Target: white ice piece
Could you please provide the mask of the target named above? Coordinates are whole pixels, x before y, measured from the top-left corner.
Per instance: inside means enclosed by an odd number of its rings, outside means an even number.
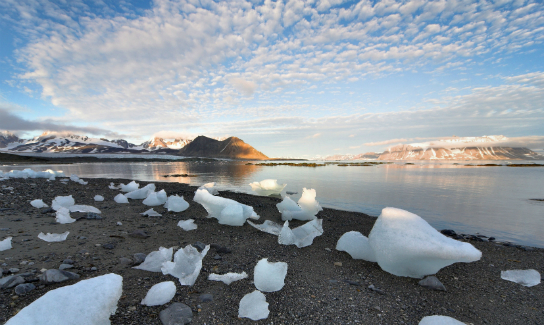
[[[1,241],[0,242],[0,251],[4,251],[12,248],[12,243],[11,245],[12,239],[12,237],[8,237]]]
[[[63,207],[68,208],[71,206],[75,205],[75,201],[71,195],[67,196],[56,196],[52,202],[52,209],[56,211],[60,208]]]
[[[44,234],[42,231],[37,237],[47,242],[60,242],[66,240],[67,237],[69,233],[69,231],[67,231],[61,234],[51,233]]]
[[[283,227],[279,224],[269,220],[265,220],[263,224],[256,224],[249,220],[247,220],[247,223],[259,230],[264,232],[278,236],[279,236],[280,233]]]
[[[33,207],[38,208],[43,208],[48,207],[48,205],[44,203],[42,199],[37,199],[30,202],[30,203]]]
[[[99,202],[104,201],[104,197],[100,195],[95,195],[94,197],[94,201]]]
[[[144,205],[151,206],[156,206],[165,204],[167,200],[167,196],[166,191],[162,190],[158,192],[153,192],[149,193],[145,200],[142,202]]]
[[[522,285],[527,287],[531,287],[540,284],[541,280],[541,275],[537,270],[531,269],[525,270],[513,270],[501,271],[501,278],[505,280],[514,282]]]
[[[276,179],[267,179],[259,182],[255,182],[248,184],[251,186],[252,190],[256,192],[258,195],[267,196],[272,195],[276,195],[280,194],[282,190],[286,187],[287,184],[278,184]]]
[[[209,182],[211,183],[207,183],[199,187],[199,189],[203,189],[207,191],[211,194],[214,195],[218,195],[219,193],[217,189],[216,187],[215,189],[215,182]]]
[[[377,262],[374,252],[370,246],[369,242],[367,237],[356,231],[350,231],[341,236],[337,243],[336,249],[340,251],[344,251],[351,255],[352,259],[361,259],[372,262]]]
[[[421,320],[418,325],[465,325],[465,323],[459,321],[453,318],[446,316],[435,315],[433,316],[427,316],[421,319]]]
[[[122,202],[122,204],[129,203],[129,202],[126,196],[120,193],[119,195],[118,193],[118,195],[114,197],[114,201],[121,204]]]
[[[160,247],[158,251],[154,251],[148,254],[145,259],[144,262],[137,266],[132,268],[139,269],[154,272],[161,272],[161,268],[163,263],[172,261],[173,248],[168,248]]]
[[[290,220],[294,219],[303,220],[311,220],[316,218],[316,214],[323,209],[315,199],[316,195],[315,189],[309,189],[303,188],[302,194],[297,205],[293,200],[288,197],[285,197],[282,202],[281,202],[276,205],[278,209],[282,215],[282,220]]]
[[[261,291],[268,292],[273,292],[281,290],[283,288],[288,266],[286,262],[268,262],[267,257],[259,261],[255,267],[254,272],[254,283],[256,288]]]
[[[153,208],[150,209],[142,213],[140,213],[141,215],[153,217],[158,217],[162,216],[162,215],[155,211],[154,210]]]
[[[118,186],[119,188],[122,192],[131,192],[137,190],[139,187],[139,183],[136,183],[134,180],[126,185],[122,183]]]
[[[208,276],[208,280],[215,281],[220,281],[228,285],[229,285],[233,282],[241,280],[247,278],[248,276],[246,272],[239,273],[235,273],[229,272],[230,273],[223,274],[221,275],[213,273]]]
[[[87,205],[73,205],[69,207],[70,212],[89,212],[94,213],[101,214],[101,211],[95,207]]]
[[[197,229],[197,225],[195,224],[194,223],[194,219],[189,219],[187,220],[182,220],[178,222],[177,226],[181,227],[182,229],[186,231],[195,230]]]
[[[63,224],[72,223],[76,221],[76,219],[71,218],[69,209],[68,209],[64,207],[60,207],[56,212],[56,221],[61,224]]]
[[[202,267],[202,260],[208,252],[210,245],[208,245],[200,252],[194,247],[191,245],[187,245],[186,247],[178,250],[174,255],[174,261],[172,262],[168,261],[163,263],[162,270],[163,274],[169,274],[178,278],[181,285],[185,285],[192,286],[196,281]]]
[[[19,312],[8,321],[5,325],[53,324],[74,325],[110,325],[109,317],[115,313],[118,301],[122,294],[122,277],[116,274],[111,273],[86,280],[82,280],[75,284],[66,286],[49,291]]]
[[[168,197],[167,201],[164,206],[166,208],[170,211],[176,212],[180,212],[184,211],[189,208],[189,203],[184,200],[183,196],[179,197],[178,195],[173,195]]]
[[[151,183],[147,185],[140,189],[135,190],[125,194],[126,197],[130,199],[146,199],[150,193],[152,193],[156,190],[155,184]]]
[[[298,227],[291,230],[289,227],[289,221],[285,221],[284,225],[278,237],[278,243],[285,245],[295,245],[299,248],[310,246],[313,242],[314,238],[323,234],[322,219],[315,219],[308,222],[303,225]]]
[[[114,183],[112,182],[110,182],[110,186],[109,184],[108,188],[113,190],[118,189],[119,189],[119,187],[114,185]]]
[[[239,203],[233,200],[214,196],[204,189],[198,189],[195,194],[194,201],[204,206],[208,213],[208,218],[216,218],[220,224],[224,224],[234,226],[242,226],[247,218],[258,219],[259,217],[254,211],[252,207]]]
[[[153,285],[148,292],[145,297],[141,302],[142,305],[152,306],[163,305],[171,301],[175,295],[176,291],[176,284],[172,281],[166,281]]]
[[[261,291],[256,290],[253,292],[245,295],[241,300],[239,306],[238,317],[242,318],[243,317],[248,318],[252,320],[258,320],[267,318],[269,314],[268,304],[265,296]]]

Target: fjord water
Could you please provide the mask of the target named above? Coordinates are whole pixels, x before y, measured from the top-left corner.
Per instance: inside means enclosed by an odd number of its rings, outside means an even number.
[[[259,166],[236,161],[200,162],[172,162],[84,163],[67,165],[2,166],[0,170],[32,168],[37,171],[49,169],[62,170],[68,175],[75,174],[82,178],[121,178],[145,181],[169,181],[185,183],[198,186],[208,182],[216,182],[218,189],[252,193],[249,183],[270,178],[277,179],[279,183],[288,183],[284,191],[299,193],[291,196],[295,201],[299,198],[303,187],[316,189],[318,201],[325,207],[366,213],[377,217],[384,207],[393,207],[403,209],[419,215],[439,230],[446,228],[469,234],[481,234],[495,237],[499,240],[544,248],[544,203],[530,199],[544,199],[544,168],[488,167],[472,167],[450,163],[429,163],[412,165],[392,164],[368,167],[327,165],[323,167]],[[171,174],[188,174],[192,177],[162,177]]]

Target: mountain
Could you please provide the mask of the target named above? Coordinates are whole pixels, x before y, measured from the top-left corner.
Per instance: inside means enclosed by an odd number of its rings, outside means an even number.
[[[178,154],[182,156],[193,157],[227,158],[232,159],[250,159],[263,160],[268,159],[268,157],[240,139],[236,137],[230,137],[221,141],[203,136],[199,136],[190,143],[178,151]]]
[[[368,152],[366,153],[354,155],[338,155],[328,156],[324,158],[324,160],[329,161],[338,161],[359,160],[363,160],[378,159],[378,158],[381,154],[382,153]]]
[[[0,148],[5,148],[11,143],[18,142],[19,140],[19,138],[14,134],[8,131],[0,131]]]
[[[192,141],[193,140],[187,139],[175,139],[172,141],[166,141],[165,139],[158,137],[152,137],[151,139],[143,143],[142,144],[141,146],[146,149],[153,150],[162,148],[179,149],[180,149],[186,146],[186,145]]]

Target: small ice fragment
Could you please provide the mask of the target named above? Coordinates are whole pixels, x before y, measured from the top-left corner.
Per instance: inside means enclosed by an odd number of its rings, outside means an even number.
[[[33,207],[38,208],[43,208],[48,207],[48,205],[44,203],[42,199],[37,199],[30,202],[30,203]]]
[[[125,194],[126,197],[130,199],[146,199],[150,193],[154,192],[156,188],[154,184],[152,183],[151,183],[147,185],[140,189],[135,190]]]
[[[466,324],[455,319],[447,316],[433,315],[435,316],[427,316],[422,319],[421,320],[418,325],[466,325]]]
[[[119,187],[114,185],[114,184],[112,181],[109,186],[108,187],[108,188],[113,190],[118,189],[119,189]]]
[[[219,223],[234,226],[242,226],[247,218],[258,219],[259,217],[254,211],[252,207],[239,203],[233,200],[228,199],[211,195],[207,190],[199,189],[196,192],[193,200],[202,205],[208,212],[208,218],[212,217],[218,219]]]
[[[142,203],[145,205],[150,206],[156,206],[165,204],[167,200],[167,196],[165,191],[163,190],[162,190],[158,192],[151,192]]]
[[[80,179],[79,178],[78,183],[82,185],[86,185],[89,183],[83,180],[84,179]]]
[[[239,306],[238,317],[242,318],[243,317],[248,318],[252,320],[258,320],[267,318],[269,314],[268,304],[265,296],[261,291],[256,290],[253,292],[245,295],[241,300]]]
[[[253,191],[254,191],[259,195],[265,196],[272,195],[276,195],[280,194],[287,184],[278,184],[276,179],[268,179],[258,182],[254,182],[249,184],[251,187]]]
[[[176,291],[176,284],[172,281],[166,281],[153,285],[147,293],[145,297],[141,302],[142,305],[152,306],[163,305],[167,303],[172,300],[175,295]]]
[[[75,205],[75,201],[71,195],[67,196],[57,196],[52,202],[52,209],[56,211],[61,207],[68,208],[71,206]]]
[[[80,179],[77,175],[73,174],[70,176],[70,180],[76,182],[78,182]]]
[[[340,251],[344,251],[348,253],[354,259],[361,259],[372,262],[376,262],[376,258],[373,250],[369,243],[368,238],[359,232],[355,231],[350,231],[341,236],[337,243],[336,250]]]
[[[150,209],[142,213],[140,213],[141,215],[153,217],[158,217],[162,216],[162,215],[155,211],[154,210],[153,208]]]
[[[278,236],[279,236],[280,233],[282,229],[282,225],[279,224],[269,220],[265,220],[263,224],[256,224],[249,220],[247,220],[247,223],[259,230],[264,232]]]
[[[164,207],[168,209],[168,211],[179,212],[181,212],[189,208],[189,203],[184,200],[183,196],[181,197],[180,197],[176,195],[173,195],[168,197],[167,202],[166,202]]]
[[[285,221],[284,225],[279,235],[278,240],[278,244],[289,245],[295,245],[299,248],[308,246],[312,244],[314,238],[323,234],[322,219],[315,219],[308,222],[303,225],[298,227],[291,230],[289,227],[289,221]]]
[[[174,261],[172,262],[168,261],[163,263],[162,270],[161,268],[163,274],[170,274],[179,279],[181,285],[185,285],[192,286],[196,281],[202,267],[202,260],[206,255],[211,245],[206,245],[204,249],[200,253],[193,245],[187,245],[186,247],[178,250],[174,255]]]
[[[84,205],[74,205],[69,207],[70,212],[89,212],[94,213],[101,214],[101,211],[98,209],[92,206]]]
[[[190,219],[186,220],[182,220],[178,222],[177,226],[181,227],[183,230],[188,231],[197,229],[197,225],[195,224],[194,223],[194,219]]]
[[[161,267],[164,262],[168,262],[172,260],[173,248],[168,248],[160,247],[158,251],[154,251],[148,254],[145,259],[143,263],[132,268],[139,269],[154,272],[161,272]]]
[[[294,219],[303,220],[311,220],[316,218],[316,214],[323,209],[315,199],[316,195],[316,191],[313,189],[309,189],[303,188],[303,193],[297,204],[289,197],[285,197],[282,202],[281,202],[276,205],[278,209],[282,215],[282,220],[290,220]]]
[[[99,201],[104,201],[104,197],[100,195],[95,195],[94,197],[94,201],[101,202]]]
[[[221,275],[213,273],[209,275],[208,280],[215,281],[221,281],[226,284],[229,285],[233,282],[241,280],[247,278],[248,276],[246,272],[239,273],[235,273],[229,272],[229,273]]]
[[[1,241],[0,242],[0,251],[4,251],[12,248],[11,241],[12,241],[12,237],[8,237]]]
[[[69,209],[62,207],[60,207],[56,212],[56,220],[58,223],[63,224],[72,223],[76,221],[76,219],[71,218]]]
[[[207,183],[199,187],[199,189],[203,189],[207,191],[211,194],[214,195],[218,195],[219,193],[217,189],[216,187],[215,189],[215,182],[209,182],[211,183]]]
[[[259,261],[255,267],[254,272],[254,281],[255,287],[261,291],[268,292],[273,292],[281,290],[283,288],[288,266],[286,262],[281,262],[271,263],[265,258]]]
[[[525,270],[513,270],[501,271],[501,278],[505,280],[514,282],[522,285],[527,287],[531,287],[540,284],[541,280],[541,275],[537,270],[531,269]]]
[[[114,201],[118,203],[129,203],[128,199],[127,198],[127,197],[122,194],[118,194],[118,195],[114,197]]]
[[[116,224],[118,225],[116,226],[122,226],[123,225],[122,222],[118,221]]]
[[[131,192],[136,190],[139,188],[139,184],[134,181],[133,181],[126,185],[122,183],[119,186],[120,190],[123,192]]]
[[[66,240],[67,237],[69,233],[69,231],[67,231],[61,234],[51,233],[44,234],[42,231],[37,237],[47,242],[60,242]]]

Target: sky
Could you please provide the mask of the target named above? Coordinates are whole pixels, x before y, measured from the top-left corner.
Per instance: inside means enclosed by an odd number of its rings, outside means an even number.
[[[544,148],[544,5],[541,1],[523,0],[467,1],[463,0],[431,1],[414,0],[354,1],[334,0],[294,1],[209,1],[175,0],[135,1],[78,0],[62,1],[30,0],[1,0],[0,8],[0,130],[10,130],[22,137],[32,137],[44,131],[65,131],[93,137],[122,138],[138,144],[156,135],[168,138],[204,135],[211,137],[237,136],[270,157],[312,157],[382,151],[391,145],[425,141],[453,136],[503,135],[531,148]]]

